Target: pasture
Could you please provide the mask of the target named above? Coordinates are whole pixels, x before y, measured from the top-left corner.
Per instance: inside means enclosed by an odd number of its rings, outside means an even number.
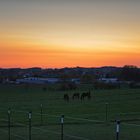
[[[55,85],[46,90],[42,90],[42,86],[31,86],[27,87],[24,85],[0,85],[0,140],[8,140],[8,124],[7,120],[8,120],[7,112],[8,108],[11,108],[11,140],[28,140],[28,112],[32,110],[32,140],[60,140],[61,132],[60,119],[61,115],[64,115],[64,140],[115,140],[116,123],[115,120],[117,119],[121,120],[120,131],[120,140],[139,140],[140,138],[140,89],[131,89],[125,88],[109,90],[94,90],[91,86],[87,85],[83,85],[75,91],[59,91],[55,90]],[[91,90],[91,99],[80,100],[78,99],[73,100],[72,96],[75,92],[82,93],[89,90],[89,87]],[[63,94],[68,94],[70,98],[69,102],[63,100]]]

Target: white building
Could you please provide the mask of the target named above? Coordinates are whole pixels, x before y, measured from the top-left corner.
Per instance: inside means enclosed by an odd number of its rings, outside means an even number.
[[[57,78],[45,78],[31,77],[27,77],[29,78],[18,79],[17,78],[16,83],[24,83],[35,84],[39,84],[52,83],[52,84],[55,83],[59,82],[59,79]]]
[[[106,83],[118,83],[118,79],[116,78],[100,78],[99,81]]]

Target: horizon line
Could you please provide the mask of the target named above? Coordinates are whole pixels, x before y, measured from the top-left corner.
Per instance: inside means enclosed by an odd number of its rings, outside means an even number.
[[[42,67],[38,66],[26,67],[0,67],[0,69],[26,69],[35,68],[48,69],[58,69],[71,68],[96,68],[109,67],[123,68],[125,66],[134,66],[138,68],[140,68],[140,67],[136,65],[132,65],[126,64],[127,65],[120,66],[110,65],[96,66],[89,66],[91,67],[85,66],[77,66],[69,67],[71,66],[57,67]]]

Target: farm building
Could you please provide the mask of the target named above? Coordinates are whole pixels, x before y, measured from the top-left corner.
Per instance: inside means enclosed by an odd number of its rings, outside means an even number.
[[[118,83],[119,82],[117,78],[101,78],[97,80],[101,81],[99,82],[108,83]]]
[[[36,84],[40,84],[51,83],[51,84],[59,82],[59,79],[57,78],[45,78],[31,77],[27,77],[29,78],[18,79],[17,78],[16,83],[23,83]]]

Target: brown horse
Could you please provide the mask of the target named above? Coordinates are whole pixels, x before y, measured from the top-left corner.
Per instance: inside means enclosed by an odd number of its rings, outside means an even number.
[[[68,94],[64,94],[63,100],[64,99],[65,101],[69,101],[69,95]]]
[[[78,93],[74,93],[72,97],[73,101],[75,99],[79,99],[80,98],[80,94]]]
[[[84,100],[86,98],[90,100],[91,99],[91,95],[90,91],[88,92],[86,92],[82,93],[81,98],[81,100]]]

